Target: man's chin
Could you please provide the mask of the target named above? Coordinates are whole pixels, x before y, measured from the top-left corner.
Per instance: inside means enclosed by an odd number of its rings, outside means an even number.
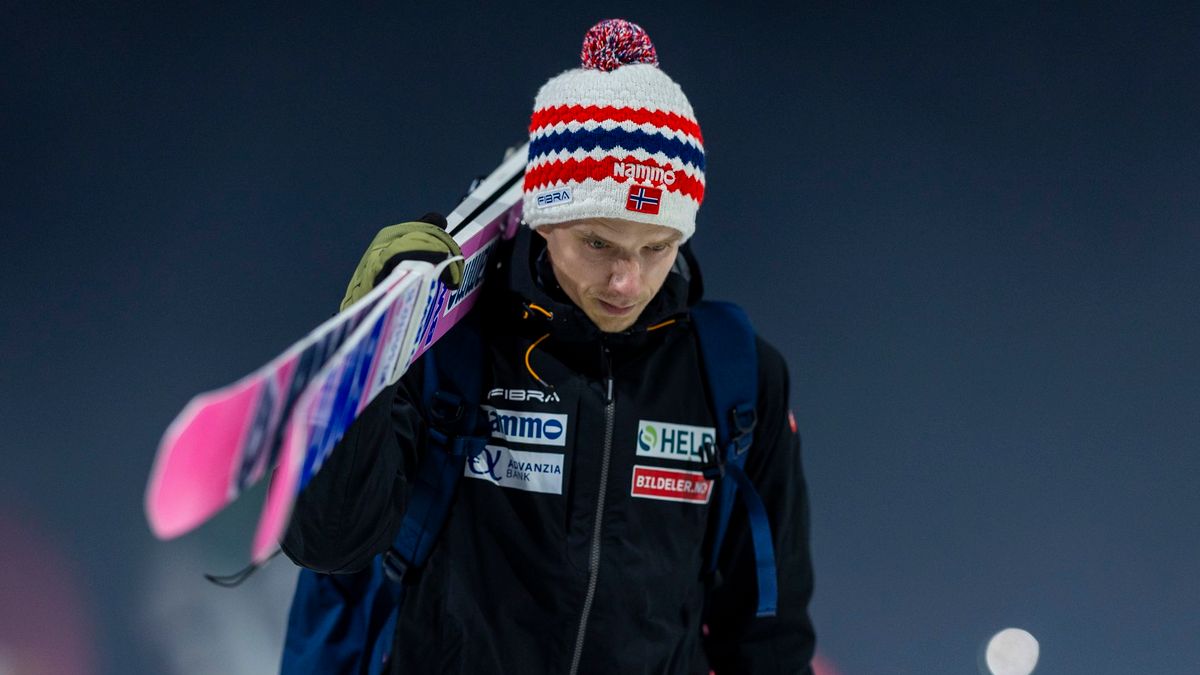
[[[624,314],[608,311],[595,300],[593,305],[585,312],[589,318],[603,333],[618,333],[626,330],[634,324],[640,315],[642,307],[632,307]]]

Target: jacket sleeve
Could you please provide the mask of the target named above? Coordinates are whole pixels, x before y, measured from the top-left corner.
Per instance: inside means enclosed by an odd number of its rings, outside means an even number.
[[[712,669],[718,674],[808,674],[815,647],[815,635],[807,608],[813,591],[813,576],[809,544],[809,519],[808,498],[801,460],[801,445],[789,408],[789,381],[786,364],[779,352],[761,339],[757,340],[759,364],[758,417],[753,444],[745,467],[748,478],[756,487],[767,510],[775,550],[778,585],[778,611],[775,617],[756,618],[757,586],[754,555],[749,524],[740,500],[735,504],[724,546],[718,558],[718,580],[709,594],[706,616],[708,635],[706,645]]]
[[[291,522],[282,543],[283,552],[295,563],[319,572],[346,573],[364,568],[374,556],[388,549],[400,526],[408,494],[406,478],[416,465],[425,430],[418,406],[423,361],[418,360],[398,383],[383,391],[350,426],[317,473],[298,497]]]

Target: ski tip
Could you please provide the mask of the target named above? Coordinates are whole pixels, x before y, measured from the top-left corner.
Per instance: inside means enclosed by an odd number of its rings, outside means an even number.
[[[145,503],[145,510],[148,524],[152,533],[160,540],[168,540],[176,538],[196,528],[204,522],[211,516],[212,511],[198,512],[194,510],[179,508],[178,500],[168,498],[152,483],[147,492]]]
[[[151,530],[161,539],[175,538],[201,525],[235,499],[241,487],[232,481],[242,462],[242,449],[253,418],[254,406],[264,385],[263,377],[250,377],[223,389],[195,396],[171,423],[161,439],[147,488],[145,507]]]
[[[259,525],[255,533],[251,548],[251,562],[256,565],[262,565],[278,550],[290,519],[294,499],[294,495],[289,494],[292,490],[291,486],[282,486],[278,489],[272,484],[260,518]]]
[[[293,417],[285,432],[279,462],[270,483],[251,546],[251,562],[260,566],[279,549],[290,519],[298,491],[305,454],[304,436],[297,431],[303,426]],[[297,405],[298,410],[306,405],[303,401]]]

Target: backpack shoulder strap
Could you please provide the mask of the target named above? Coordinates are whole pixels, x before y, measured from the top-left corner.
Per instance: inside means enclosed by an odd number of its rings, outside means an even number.
[[[280,672],[286,675],[320,672],[380,674],[388,665],[399,607],[403,601],[405,573],[424,564],[444,524],[466,457],[482,448],[485,439],[472,437],[482,394],[484,352],[477,325],[470,314],[425,355],[421,409],[428,423],[423,455],[414,476],[408,506],[392,548],[361,571],[348,574],[323,574],[301,569],[289,617]]]
[[[483,384],[483,344],[475,322],[468,319],[459,324],[443,338],[436,349],[430,349],[424,356],[423,404],[427,423],[425,450],[414,479],[405,514],[395,542],[387,557],[389,572],[402,576],[406,568],[423,566],[444,523],[456,485],[463,474],[465,461],[482,450],[486,437],[476,435]]]
[[[442,338],[436,348],[424,352],[424,363],[422,404],[426,418],[426,432],[424,452],[412,481],[406,510],[393,546],[382,555],[382,566],[393,604],[371,647],[370,674],[385,667],[390,656],[396,623],[406,590],[406,575],[424,566],[445,524],[457,485],[464,472],[466,461],[482,452],[487,436],[478,434],[480,405],[483,396],[484,348],[475,314],[470,314]]]
[[[769,521],[762,500],[744,471],[746,459],[752,444],[757,415],[758,365],[755,333],[745,312],[733,303],[704,301],[692,309],[691,314],[698,338],[710,400],[717,426],[718,516],[709,559],[709,574],[715,574],[721,548],[725,539],[736,496],[741,498],[749,520],[755,556],[758,591],[756,616],[774,616],[777,606],[777,574]]]

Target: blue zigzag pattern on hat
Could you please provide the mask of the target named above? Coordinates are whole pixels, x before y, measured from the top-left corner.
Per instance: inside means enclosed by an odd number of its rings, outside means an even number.
[[[705,170],[705,156],[703,151],[690,144],[678,139],[641,131],[629,131],[619,128],[608,130],[598,128],[590,130],[562,131],[534,139],[530,144],[529,155],[531,159],[550,153],[556,153],[564,150],[571,152],[581,149],[588,151],[598,147],[606,152],[618,147],[628,150],[640,149],[652,154],[662,153],[669,157],[677,158],[702,172]]]

